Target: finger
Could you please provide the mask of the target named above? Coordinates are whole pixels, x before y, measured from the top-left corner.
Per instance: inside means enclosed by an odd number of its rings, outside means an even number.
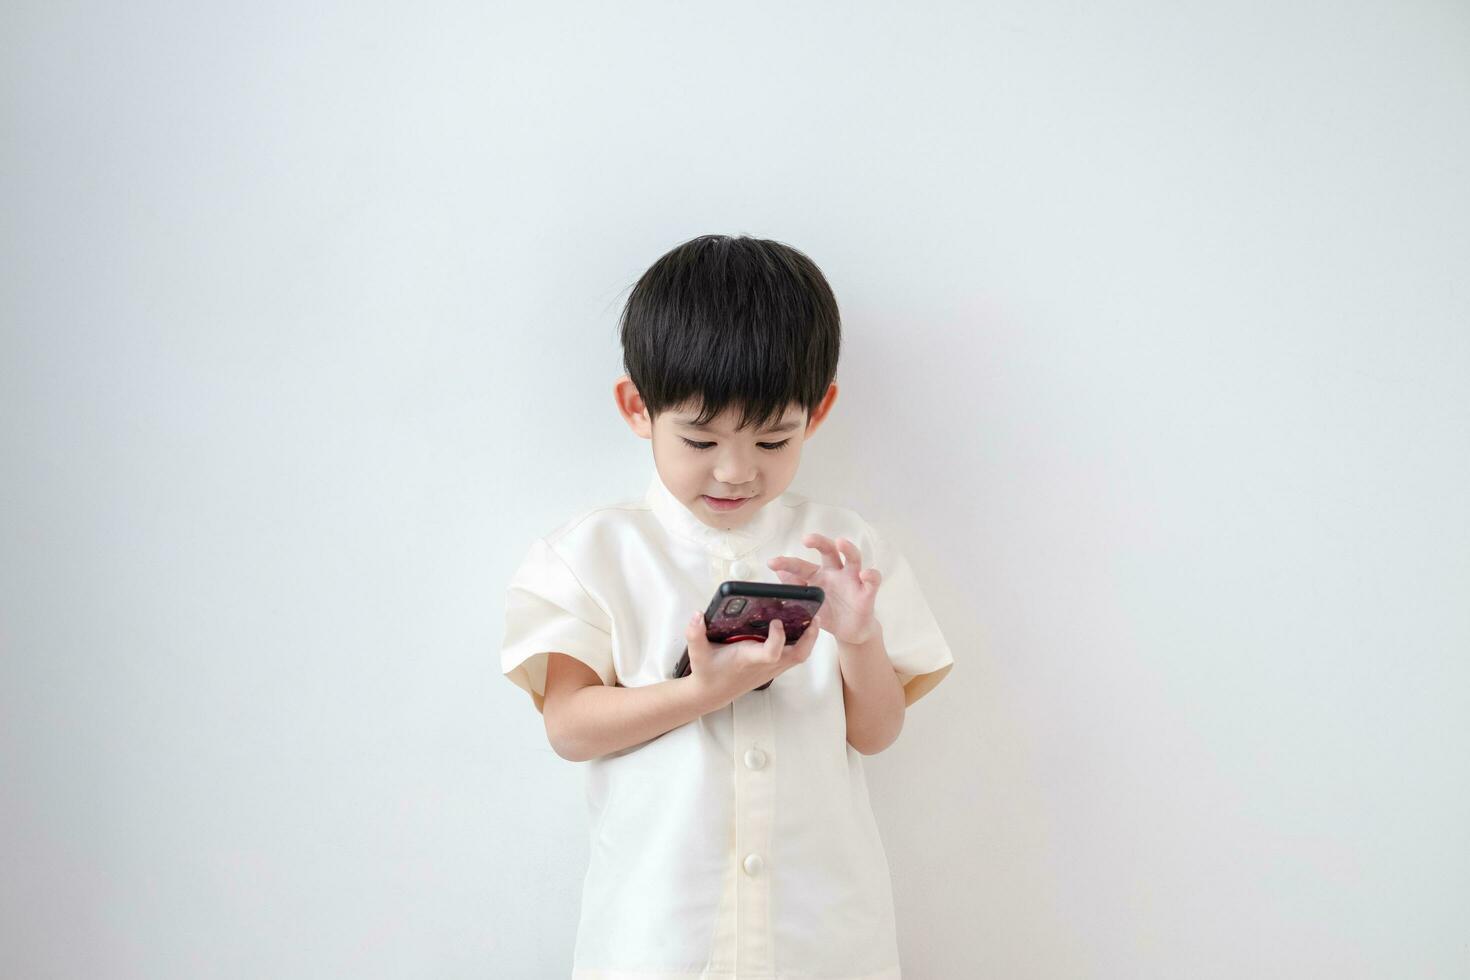
[[[686,624],[686,638],[691,651],[697,648],[702,651],[708,649],[708,643],[704,613],[696,613]]]
[[[823,535],[815,533],[809,533],[803,539],[803,543],[822,554],[824,567],[840,570],[843,566],[841,557],[832,541]]]
[[[779,572],[784,571],[802,577],[804,581],[809,579],[822,567],[817,564],[800,558],[789,556],[781,556],[768,560],[768,567]]]
[[[764,648],[768,659],[774,661],[779,660],[786,643],[784,623],[780,618],[773,618],[769,624],[767,641]]]
[[[835,546],[846,559],[846,568],[860,572],[862,568],[862,557],[860,549],[849,539],[840,537],[836,539]]]
[[[876,588],[881,584],[882,579],[881,572],[875,568],[866,568],[860,574],[860,579],[871,587]]]

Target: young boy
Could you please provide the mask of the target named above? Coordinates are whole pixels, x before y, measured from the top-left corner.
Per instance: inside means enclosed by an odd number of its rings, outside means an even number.
[[[501,664],[505,676],[530,694],[558,756],[586,763],[591,836],[572,980],[900,980],[889,869],[867,794],[862,759],[892,744],[907,708],[949,673],[953,658],[906,560],[876,528],[848,508],[817,502],[789,489],[803,448],[833,407],[840,336],[838,307],[824,276],[804,254],[774,241],[711,235],[684,242],[659,259],[633,287],[620,321],[626,373],[615,384],[616,405],[636,435],[651,440],[655,471],[644,496],[586,510],[534,542],[507,590]],[[816,585],[825,591],[825,603],[799,641],[788,646],[776,619],[766,642],[708,643],[702,613],[726,579]],[[692,673],[673,676],[687,645]]]

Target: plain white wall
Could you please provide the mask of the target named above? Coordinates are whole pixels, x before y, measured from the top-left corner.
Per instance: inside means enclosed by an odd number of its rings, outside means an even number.
[[[911,711],[899,742],[867,763],[894,878],[906,978],[1470,977],[1470,600],[1470,10],[1454,3],[1012,3],[5,5],[0,230],[0,644],[0,975],[61,978],[556,978],[568,975],[587,849],[581,768],[552,754],[530,700],[498,673],[504,581],[532,538],[584,507],[642,491],[652,457],[613,412],[617,312],[640,271],[674,243],[708,231],[773,237],[806,250],[830,277],[846,319],[838,408],[806,453],[796,488],[890,522],[911,555],[958,658],[951,677]]]

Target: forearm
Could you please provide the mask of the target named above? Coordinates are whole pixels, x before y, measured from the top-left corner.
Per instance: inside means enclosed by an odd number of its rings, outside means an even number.
[[[706,690],[697,684],[692,674],[656,683],[628,688],[596,684],[580,688],[571,694],[562,707],[564,726],[557,740],[557,753],[570,761],[585,761],[645,742],[698,718],[717,707]]]
[[[873,755],[889,746],[898,736],[903,724],[906,706],[903,687],[886,651],[880,624],[866,642],[858,645],[837,642],[844,697],[844,707],[847,725],[847,742],[864,755]]]

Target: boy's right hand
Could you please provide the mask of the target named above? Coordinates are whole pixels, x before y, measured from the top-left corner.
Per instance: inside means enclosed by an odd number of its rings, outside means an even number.
[[[703,613],[699,613],[685,626],[692,680],[704,694],[710,711],[722,707],[741,695],[761,686],[792,667],[806,661],[817,639],[820,625],[820,614],[816,614],[795,643],[787,646],[783,621],[774,617],[770,622],[766,641],[742,640],[729,643],[712,644],[705,635],[706,626]]]

